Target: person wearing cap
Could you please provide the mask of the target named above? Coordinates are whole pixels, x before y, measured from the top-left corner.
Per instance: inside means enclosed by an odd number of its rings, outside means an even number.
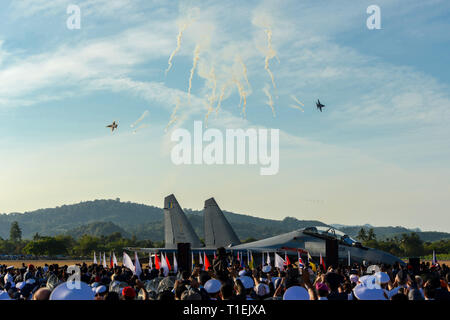
[[[283,300],[309,300],[311,299],[309,294],[307,290],[303,287],[299,286],[292,286],[285,291],[283,295]]]
[[[16,287],[15,286],[14,277],[14,267],[12,266],[10,266],[6,268],[6,273],[4,277],[4,284],[10,283],[12,288]]]
[[[122,300],[135,300],[136,294],[136,293],[135,289],[130,286],[129,286],[122,288]]]
[[[222,285],[220,281],[216,279],[209,279],[205,284],[204,288],[210,297],[211,300],[218,300],[219,296],[219,292]]]
[[[318,300],[328,300],[329,290],[328,286],[324,283],[317,282],[316,284],[316,288],[318,297]]]
[[[388,274],[385,272],[377,272],[374,274],[375,280],[375,284],[379,286],[385,293],[389,299],[391,299],[393,295],[397,294],[398,292],[398,290],[394,290],[390,291],[388,287],[389,281],[390,283],[390,278]]]
[[[246,295],[246,300],[254,300],[252,296],[252,292],[254,293],[253,289],[254,287],[254,281],[251,277],[247,276],[242,276],[238,278],[242,283],[245,289]]]
[[[263,300],[267,298],[270,294],[270,289],[269,287],[265,282],[261,281],[256,285],[254,289],[256,294],[256,297],[261,300]]]
[[[191,289],[187,290],[185,290],[181,295],[181,300],[202,300],[202,296],[197,292]]]
[[[357,300],[389,300],[386,294],[383,289],[377,288],[369,288],[369,286],[365,284],[361,283],[360,282],[353,290],[353,295],[356,301]]]
[[[260,273],[260,274],[253,277],[254,283],[255,298],[262,300],[266,299],[270,294],[270,289],[267,283],[266,273]],[[263,270],[264,272],[264,267],[263,266]],[[267,267],[265,270],[268,270]]]
[[[108,292],[108,290],[106,286],[102,285],[99,285],[101,286],[97,286],[94,290],[94,287],[93,289],[95,296],[95,300],[104,300],[106,295]]]
[[[35,274],[35,269],[33,264],[29,264],[27,270],[24,274],[23,279],[25,281],[27,280],[35,277],[34,272]]]

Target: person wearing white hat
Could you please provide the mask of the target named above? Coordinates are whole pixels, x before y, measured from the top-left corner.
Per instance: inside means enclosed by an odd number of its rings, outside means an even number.
[[[104,300],[105,296],[107,292],[107,287],[103,285],[99,285],[101,286],[97,286],[94,290],[94,287],[93,289],[95,296],[95,300]]]
[[[16,284],[16,288],[17,290],[21,290],[25,287],[26,283],[24,282],[19,282]]]
[[[4,284],[10,283],[11,284],[11,288],[14,288],[15,286],[14,278],[13,275],[14,271],[14,267],[12,266],[10,266],[6,268],[7,272],[4,277]]]
[[[222,285],[220,281],[216,279],[210,279],[205,283],[204,288],[209,295],[212,301],[213,300],[217,300],[221,286]]]
[[[378,288],[368,288],[370,287],[364,284],[358,284],[353,290],[354,295],[356,299],[361,300],[388,300],[387,296],[383,290]]]
[[[239,277],[246,276],[247,275],[247,271],[246,270],[243,270],[239,271],[238,275],[239,273]]]
[[[253,300],[251,296],[251,292],[254,286],[254,282],[252,278],[248,276],[240,276],[238,279],[241,281],[246,291],[246,300]]]
[[[283,300],[310,300],[310,296],[308,292],[304,287],[298,286],[292,286],[286,290],[283,296]]]
[[[271,271],[271,267],[270,265],[266,265],[262,268],[262,272],[265,273],[269,273]]]
[[[376,272],[374,275],[376,284],[383,290],[388,298],[389,299],[397,292],[396,290],[392,291],[393,292],[389,291],[388,285],[390,281],[390,278],[388,274],[384,272]]]
[[[91,287],[85,283],[80,281],[76,284],[65,282],[57,286],[52,292],[50,296],[50,300],[94,300],[94,294]],[[79,283],[80,287],[78,289],[77,286]]]
[[[254,289],[257,296],[262,299],[268,295],[270,294],[270,290],[269,286],[265,283],[263,282],[261,282],[257,284]]]

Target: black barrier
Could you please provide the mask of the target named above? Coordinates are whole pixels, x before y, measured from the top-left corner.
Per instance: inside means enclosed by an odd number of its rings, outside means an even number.
[[[326,266],[327,268],[331,266],[336,267],[338,266],[338,258],[339,260],[338,254],[339,244],[338,246],[338,241],[334,239],[327,239],[326,242],[326,256],[325,260]]]
[[[191,252],[190,243],[178,243],[177,246],[178,251],[177,253],[178,259],[177,261],[179,270],[182,271],[188,271],[192,270]]]

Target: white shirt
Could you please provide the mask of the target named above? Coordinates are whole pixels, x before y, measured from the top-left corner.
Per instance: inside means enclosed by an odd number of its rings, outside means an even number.
[[[15,287],[14,279],[12,275],[9,273],[7,273],[4,277],[4,282],[6,286],[6,283],[10,282],[12,287]]]

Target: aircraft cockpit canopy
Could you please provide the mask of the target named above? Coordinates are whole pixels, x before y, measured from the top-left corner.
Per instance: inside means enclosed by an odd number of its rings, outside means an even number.
[[[304,230],[311,234],[316,234],[319,236],[329,237],[340,240],[346,244],[351,246],[355,245],[359,242],[345,234],[343,232],[332,227],[322,226],[318,226],[316,227],[309,227]]]

